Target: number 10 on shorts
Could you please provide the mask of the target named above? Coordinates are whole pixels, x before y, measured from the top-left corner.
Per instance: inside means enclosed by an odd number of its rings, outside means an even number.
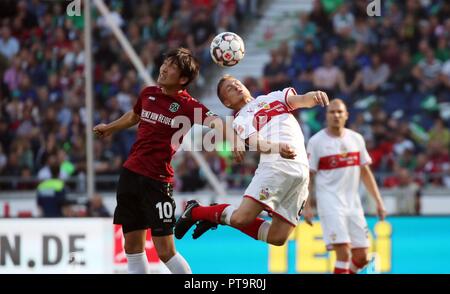
[[[170,202],[159,202],[156,204],[156,208],[158,209],[160,219],[171,219],[173,215],[173,208]]]

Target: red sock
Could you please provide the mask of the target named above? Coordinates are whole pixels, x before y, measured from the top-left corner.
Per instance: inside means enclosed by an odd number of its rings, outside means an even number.
[[[215,223],[221,223],[220,220],[222,213],[225,208],[229,206],[229,204],[217,204],[219,205],[209,206],[199,206],[192,209],[192,218],[194,221],[201,220],[206,220]]]
[[[241,231],[251,237],[257,240],[258,240],[258,232],[261,225],[264,221],[264,220],[260,218],[256,218],[252,223],[242,228],[237,228]]]
[[[349,269],[345,269],[337,268],[335,266],[334,270],[334,274],[349,274]]]

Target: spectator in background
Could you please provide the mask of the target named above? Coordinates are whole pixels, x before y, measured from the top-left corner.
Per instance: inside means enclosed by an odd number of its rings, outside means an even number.
[[[7,162],[7,157],[4,152],[2,144],[0,144],[0,175],[3,174],[3,171],[6,166]]]
[[[324,39],[327,38],[325,37],[330,35],[333,29],[333,25],[322,4],[321,0],[314,0],[313,5],[312,11],[310,13],[309,18],[316,26],[320,35],[323,35],[320,37]]]
[[[427,48],[425,52],[425,59],[421,60],[414,68],[412,74],[417,80],[418,86],[419,84],[419,89],[423,92],[434,92],[437,86],[439,81],[438,77],[440,73],[442,68],[442,64],[439,60],[435,58],[435,54],[431,48]]]
[[[16,56],[16,57],[13,58],[10,66],[6,71],[3,77],[3,81],[7,86],[9,91],[13,91],[17,89],[18,89],[20,82],[21,77],[20,64],[21,66],[20,58]]]
[[[425,166],[426,175],[433,186],[443,186],[443,175],[450,171],[450,165],[449,150],[442,145],[440,141],[429,141],[426,149],[428,160]]]
[[[439,79],[441,83],[441,89],[440,87],[441,96],[444,96],[444,99],[450,100],[450,60],[449,58],[443,65],[440,72]]]
[[[307,39],[305,43],[303,48],[297,48],[297,49],[293,56],[292,63],[290,67],[289,72],[293,80],[293,84],[296,89],[303,92],[307,92],[313,90],[313,71],[321,65],[321,57],[318,51],[315,47],[313,39]]]
[[[410,150],[414,151],[415,146],[411,140],[405,137],[405,135],[401,133],[396,133],[394,139],[393,151],[395,156],[398,157],[402,156],[406,150]]]
[[[344,3],[338,8],[338,12],[334,15],[333,20],[333,25],[334,31],[340,38],[344,40],[350,37],[351,34],[353,30],[355,21],[354,15],[349,11],[349,7],[348,4]]]
[[[287,74],[287,69],[284,63],[284,59],[282,54],[277,50],[271,50],[271,59],[269,63],[265,65],[263,73],[265,83],[264,90],[267,92],[271,92],[276,90],[285,88],[289,86],[290,82],[289,76]]]
[[[175,12],[175,19],[179,19],[178,20],[180,24],[180,28],[186,36],[189,32],[190,27],[193,13],[191,4],[189,0],[180,0],[180,4],[178,11]]]
[[[49,157],[49,167],[51,174],[51,178],[43,181],[38,185],[37,192],[37,202],[39,209],[39,215],[42,217],[64,217],[63,209],[67,202],[66,199],[66,193],[63,181],[59,179],[60,164],[59,163],[56,156]]]
[[[429,131],[429,141],[432,142],[437,142],[444,148],[449,149],[450,147],[450,130],[445,126],[445,122],[442,118],[438,117],[435,121],[433,126],[432,127]]]
[[[359,92],[361,88],[363,76],[362,77],[362,72],[360,66],[356,62],[353,50],[348,48],[343,53],[344,60],[344,64],[340,67],[341,71],[341,75],[339,77],[339,86],[340,90],[346,98],[351,98],[354,94]]]
[[[417,165],[417,159],[414,152],[414,149],[407,149],[409,148],[405,149],[401,156],[399,157],[397,161],[398,165],[402,168],[406,168],[408,170],[412,172],[416,169]]]
[[[195,191],[204,187],[206,183],[204,179],[200,175],[200,169],[198,165],[191,155],[186,155],[183,159],[182,163],[179,165],[177,170],[178,176],[181,181],[181,187],[180,192],[190,192]]]
[[[11,36],[11,30],[9,26],[5,25],[1,28],[0,47],[0,54],[7,58],[8,59],[10,59],[19,52],[19,48],[20,48],[18,40],[15,37]]]
[[[89,200],[86,204],[86,213],[88,217],[109,217],[111,216],[109,212],[105,206],[104,205],[102,196],[100,194],[96,193]]]
[[[309,15],[305,12],[300,12],[298,17],[298,21],[294,26],[294,31],[297,44],[296,47],[301,48],[299,47],[303,47],[305,40],[313,38],[316,36],[317,30],[315,23],[309,20]]]
[[[216,29],[210,18],[209,18],[207,10],[203,9],[200,9],[194,13],[193,21],[191,24],[191,28],[189,33],[187,37],[187,43],[189,48],[195,55],[200,61],[202,67],[207,65],[211,63],[210,52],[210,42],[214,37],[216,33]]]
[[[408,50],[403,50],[400,54],[400,58],[398,68],[392,73],[391,80],[393,84],[394,90],[402,92],[411,93],[416,87],[414,79],[411,75],[413,69],[413,65],[411,61],[411,56]]]
[[[315,69],[313,75],[313,84],[314,88],[320,89],[326,92],[330,97],[334,97],[342,74],[338,67],[333,64],[334,61],[331,52],[325,52],[323,58],[323,65]]]
[[[388,65],[390,69],[391,72],[395,72],[400,65],[401,63],[401,48],[398,43],[397,45],[397,41],[395,38],[391,38],[387,40],[385,44],[382,48],[383,53],[381,54],[382,58],[382,61]]]
[[[350,34],[351,39],[357,42],[360,42],[364,44],[375,43],[376,43],[375,36],[368,24],[366,20],[367,15],[363,17],[359,17],[357,18]]]
[[[392,189],[392,193],[396,198],[396,210],[398,214],[403,215],[419,215],[421,207],[420,202],[421,191],[419,185],[413,181],[413,179],[408,169],[400,168],[398,171],[398,185]]]
[[[390,71],[388,66],[384,63],[382,63],[379,53],[373,53],[371,56],[371,65],[364,68],[363,71],[363,87],[366,92],[370,94],[379,94],[383,89],[383,87],[387,81],[390,75]]]

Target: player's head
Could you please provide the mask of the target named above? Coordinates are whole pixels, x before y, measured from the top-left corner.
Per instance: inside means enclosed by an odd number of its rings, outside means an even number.
[[[199,71],[199,64],[197,60],[188,49],[184,48],[180,48],[169,51],[165,56],[163,64],[161,65],[159,74],[157,82],[161,87],[177,89],[178,88],[183,89],[187,87],[198,75]]]
[[[242,84],[239,80],[230,75],[225,75],[219,80],[217,87],[217,95],[222,103],[226,107],[234,110],[238,110],[245,105],[245,100],[252,97],[247,87]]]
[[[345,104],[342,100],[337,98],[338,99],[333,99],[329,104],[327,108],[327,113],[326,117],[327,121],[327,126],[330,128],[344,128],[345,124],[348,119],[348,113],[347,108]]]

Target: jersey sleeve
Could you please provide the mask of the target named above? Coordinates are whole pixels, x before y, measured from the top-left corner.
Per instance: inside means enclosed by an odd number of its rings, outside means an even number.
[[[361,166],[371,164],[372,162],[372,160],[366,148],[365,142],[363,137],[359,134],[357,134],[358,141],[360,148],[360,164]]]
[[[308,143],[307,146],[307,153],[310,169],[312,171],[317,172],[318,170],[319,157],[317,152],[317,148],[315,146],[313,138],[311,138]]]
[[[276,91],[269,93],[269,96],[273,97],[277,100],[283,103],[287,107],[289,111],[296,110],[289,104],[288,99],[289,96],[297,95],[297,93],[294,88],[291,87],[287,87],[289,88],[286,88],[281,91]]]
[[[241,139],[245,140],[250,137],[250,136],[256,132],[256,130],[253,124],[253,116],[247,116],[239,115],[234,119],[233,123],[233,127],[236,132]]]
[[[211,119],[211,118],[215,118],[218,116],[217,115],[206,107],[206,106],[194,99],[192,99],[187,103],[189,103],[187,109],[187,115],[192,124],[199,124],[208,126]]]
[[[133,108],[134,113],[140,117],[141,116],[142,108],[142,98],[145,90],[142,90]]]

